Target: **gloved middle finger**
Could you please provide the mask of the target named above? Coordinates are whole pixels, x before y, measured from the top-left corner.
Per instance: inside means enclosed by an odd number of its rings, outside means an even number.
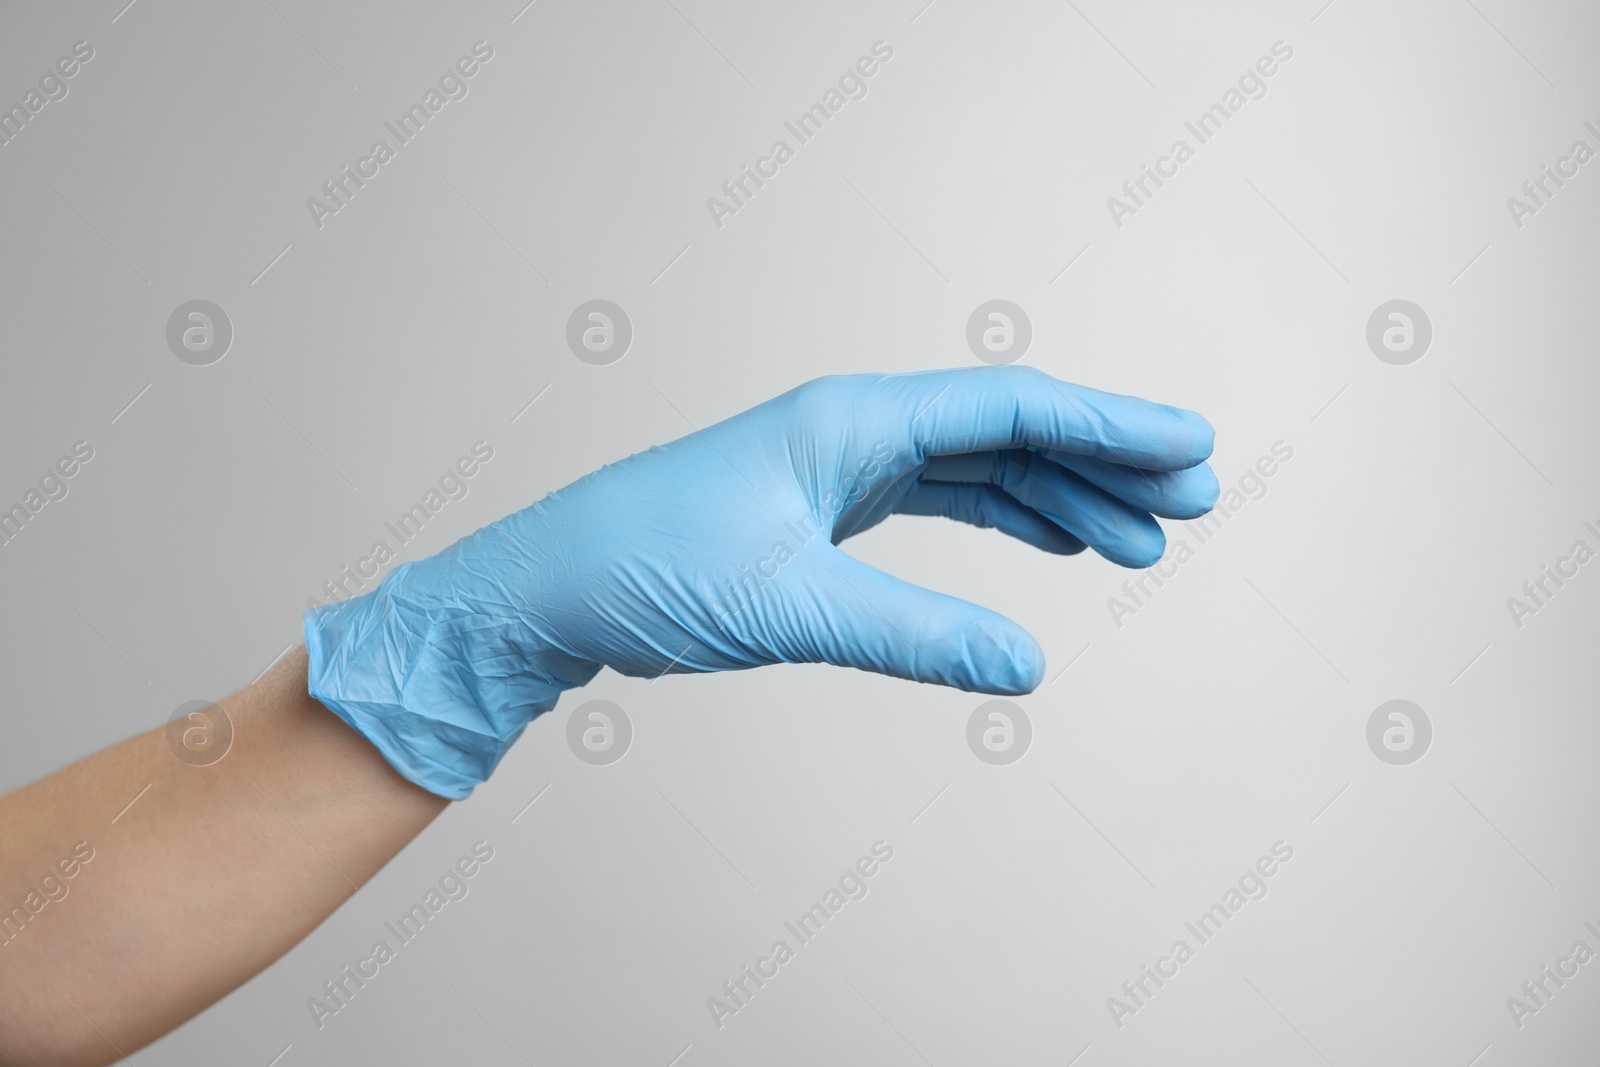
[[[1093,457],[1049,450],[1039,453],[1052,461],[1075,472],[1102,489],[1136,507],[1165,518],[1192,519],[1209,512],[1218,499],[1219,485],[1212,468],[1205,462],[1181,471],[1147,471]]]
[[[1013,497],[1062,526],[1107,559],[1128,567],[1147,567],[1160,558],[1165,549],[1165,536],[1155,518],[1148,512],[1114,496],[1079,475],[1037,453],[1021,449],[931,458],[923,477],[939,481],[987,483],[997,485]]]

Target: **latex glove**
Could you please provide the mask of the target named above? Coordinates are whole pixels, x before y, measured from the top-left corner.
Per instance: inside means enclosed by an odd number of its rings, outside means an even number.
[[[533,717],[553,707],[561,691],[587,683],[604,665],[631,676],[740,669],[781,662],[824,662],[986,693],[1028,693],[1042,680],[1045,659],[1037,642],[1017,624],[985,608],[903,582],[842,552],[836,543],[894,513],[944,516],[1003,531],[1052,553],[1071,554],[1087,545],[1123,566],[1149,566],[1166,545],[1155,515],[1186,519],[1210,510],[1219,489],[1208,465],[1213,428],[1193,412],[1067,384],[1027,367],[988,367],[912,374],[842,376],[816,380],[716,425],[603,468],[419,562],[404,564],[367,596],[310,611],[305,618],[312,694],[371,740],[405,777],[440,795],[459,800],[488,775]]]

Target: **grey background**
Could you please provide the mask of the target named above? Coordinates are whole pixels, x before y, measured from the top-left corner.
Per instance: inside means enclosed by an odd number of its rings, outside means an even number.
[[[134,1062],[333,1063],[1004,1063],[1567,1064],[1592,1056],[1600,1026],[1600,963],[1592,963],[1519,1031],[1504,1002],[1600,920],[1594,681],[1600,564],[1590,564],[1519,630],[1505,602],[1600,519],[1593,450],[1599,161],[1517,229],[1504,202],[1600,120],[1593,5],[1472,0],[1205,4],[570,2],[347,5],[117,1],[0,9],[0,97],[9,105],[80,38],[97,55],[0,156],[4,229],[0,496],[8,507],[79,438],[96,457],[0,556],[7,705],[0,788],[9,788],[252,680],[297,637],[304,603],[481,438],[497,456],[402,555],[416,559],[598,466],[825,373],[974,365],[963,335],[972,308],[999,297],[1026,308],[1035,334],[1025,361],[1066,379],[1196,408],[1218,427],[1215,468],[1226,486],[1282,439],[1295,456],[1138,614],[1114,626],[1106,602],[1130,574],[1096,558],[1050,559],[989,531],[896,519],[850,543],[851,551],[906,578],[994,606],[1041,639],[1053,680],[1025,699],[1034,747],[1010,767],[984,765],[965,746],[975,696],[814,666],[636,682],[607,673],[534,724],[500,769],[283,960]],[[479,838],[497,850],[470,889],[319,1032],[305,1003]],[[870,887],[720,1031],[704,1003],[879,838],[896,850]],[[304,204],[480,38],[496,51],[469,87],[319,232]],[[881,38],[895,57],[738,215],[716,229],[704,203]],[[1139,214],[1115,228],[1104,204],[1280,38],[1295,57]],[[1117,1029],[1105,1003],[1280,838],[1295,857],[1139,1014]],[[586,766],[564,744],[569,709],[601,697],[628,710],[634,747],[614,766]],[[567,315],[593,297],[625,307],[636,335],[620,363],[590,367],[564,348]],[[232,317],[233,350],[209,368],[180,363],[163,340],[169,312],[202,297]],[[1382,764],[1364,742],[1371,710],[1403,696],[1432,718],[1433,750],[1410,767]],[[1433,347],[1411,366],[1385,365],[1365,345],[1367,315],[1396,297],[1427,309]]]

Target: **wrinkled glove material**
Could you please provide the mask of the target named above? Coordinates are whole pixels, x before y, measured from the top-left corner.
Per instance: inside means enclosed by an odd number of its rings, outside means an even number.
[[[1023,694],[1037,687],[1044,673],[1044,653],[1026,630],[994,611],[902,581],[843,552],[837,544],[896,513],[940,516],[995,529],[1062,556],[1089,548],[1124,566],[1149,566],[1166,548],[1156,515],[1188,519],[1209,510],[1218,493],[1209,465],[1212,428],[1193,412],[1059,382],[1037,370],[1016,366],[818,379],[716,425],[612,464],[420,561],[403,564],[367,595],[310,610],[303,621],[310,662],[310,694],[371,741],[404,777],[441,796],[461,800],[489,775],[534,717],[554,707],[561,692],[588,683],[604,665],[630,677],[739,669],[775,663],[830,663],[982,693]]]

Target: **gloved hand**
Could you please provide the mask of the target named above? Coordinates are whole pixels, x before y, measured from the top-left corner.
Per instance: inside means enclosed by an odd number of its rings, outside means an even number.
[[[460,800],[485,779],[530,721],[606,666],[630,676],[740,669],[782,662],[825,662],[984,693],[1025,694],[1042,680],[1045,659],[1036,641],[1015,623],[982,607],[912,585],[858,561],[835,546],[893,513],[943,516],[1002,531],[1055,554],[1073,554],[1088,546],[1122,566],[1146,567],[1161,557],[1166,541],[1153,515],[1188,519],[1210,510],[1219,488],[1208,465],[1213,429],[1193,412],[1063,383],[1029,367],[990,367],[909,374],[820,378],[698,433],[614,463],[471,535],[434,557],[400,566],[372,593],[306,614],[311,694],[371,740],[404,776],[439,795]]]

